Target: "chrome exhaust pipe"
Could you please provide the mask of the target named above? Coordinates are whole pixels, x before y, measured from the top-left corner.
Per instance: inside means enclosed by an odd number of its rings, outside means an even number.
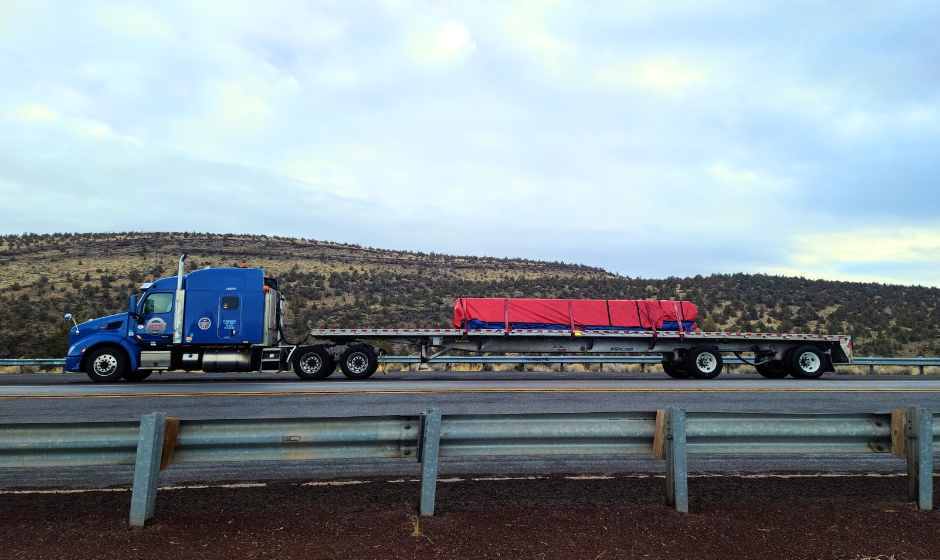
[[[177,280],[178,278],[175,300],[174,321],[173,344],[181,344],[183,335],[183,326],[185,298],[185,292],[183,289],[183,282],[184,262],[187,256],[184,253],[179,260]]]

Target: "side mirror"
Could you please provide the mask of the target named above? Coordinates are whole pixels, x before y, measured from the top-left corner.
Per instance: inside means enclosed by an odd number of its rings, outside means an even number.
[[[137,299],[136,295],[132,295],[129,297],[128,308],[128,313],[134,318],[138,320],[139,316],[136,311],[136,307]]]

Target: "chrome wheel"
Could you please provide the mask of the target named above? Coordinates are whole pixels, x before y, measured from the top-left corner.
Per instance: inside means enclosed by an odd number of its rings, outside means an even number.
[[[93,369],[96,374],[102,376],[107,376],[113,374],[118,366],[117,358],[111,354],[102,354],[93,361]]]
[[[367,356],[361,352],[357,352],[348,356],[346,361],[347,369],[354,374],[363,374],[369,369],[369,360]]]
[[[320,346],[308,346],[299,348],[294,352],[291,359],[294,373],[299,377],[306,380],[317,380],[326,378],[333,373],[336,364],[331,354],[324,348]]]
[[[376,371],[378,364],[377,356],[370,347],[363,345],[355,345],[348,348],[344,353],[340,361],[340,365],[343,373],[346,377],[353,379],[364,379],[369,377]]]
[[[319,355],[315,353],[311,353],[304,355],[300,361],[300,366],[302,371],[307,374],[314,374],[320,371],[323,366],[323,361]]]
[[[91,350],[84,365],[85,372],[92,381],[97,382],[114,382],[119,380],[124,374],[128,373],[128,360],[123,350],[119,348],[108,346]]]

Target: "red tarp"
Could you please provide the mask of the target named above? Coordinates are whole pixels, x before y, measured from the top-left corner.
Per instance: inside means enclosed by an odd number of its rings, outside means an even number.
[[[696,306],[689,301],[653,300],[584,300],[538,299],[462,298],[455,302],[453,325],[457,328],[503,328],[507,323],[518,328],[531,328],[567,326],[573,325],[575,329],[596,328],[621,328],[639,330],[679,330],[678,321],[682,320],[682,331],[694,330],[698,315]]]

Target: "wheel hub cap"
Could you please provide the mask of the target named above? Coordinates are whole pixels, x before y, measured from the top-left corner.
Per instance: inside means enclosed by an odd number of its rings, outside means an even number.
[[[117,360],[113,355],[105,354],[96,358],[93,364],[94,371],[99,375],[108,375],[114,372],[117,366]]]
[[[322,362],[320,358],[317,354],[310,354],[303,357],[301,361],[301,367],[305,373],[311,374],[319,371],[322,366]]]
[[[819,358],[816,354],[811,352],[808,352],[801,355],[799,360],[799,364],[801,368],[805,371],[810,372],[815,372],[819,368],[820,364]]]
[[[354,373],[364,373],[368,367],[368,359],[362,354],[357,353],[350,356],[347,361],[347,368]]]
[[[696,359],[696,365],[701,372],[709,373],[713,372],[717,366],[717,359],[712,354],[708,353],[704,353],[699,355]]]

